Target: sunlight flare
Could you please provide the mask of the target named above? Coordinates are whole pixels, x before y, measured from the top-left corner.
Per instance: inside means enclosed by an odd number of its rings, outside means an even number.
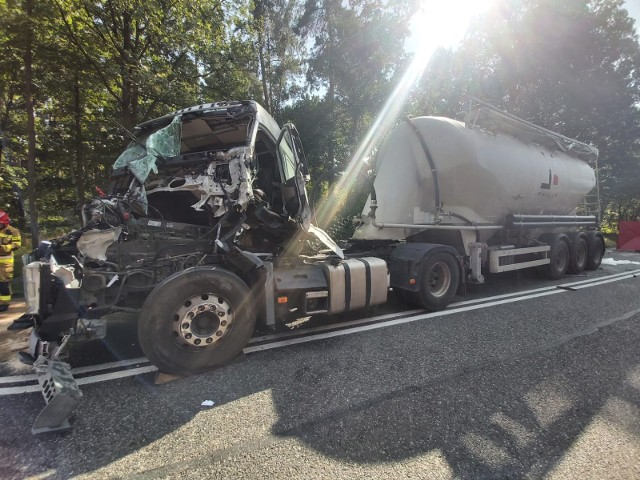
[[[412,89],[422,75],[434,52],[439,47],[452,45],[462,40],[472,18],[488,8],[494,0],[453,0],[445,2],[438,0],[430,0],[422,3],[410,21],[411,36],[406,45],[407,50],[413,53],[413,59],[395,87],[357,148],[340,178],[331,189],[329,193],[319,204],[316,210],[317,223],[324,228],[334,219],[341,206],[341,199],[350,188],[349,183],[358,176],[362,169],[368,166],[366,161],[388,131],[396,122]]]

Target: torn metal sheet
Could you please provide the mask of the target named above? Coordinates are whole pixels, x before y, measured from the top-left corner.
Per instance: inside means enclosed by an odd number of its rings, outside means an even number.
[[[122,231],[122,227],[113,227],[115,228],[101,230],[99,229],[93,229],[83,233],[77,242],[77,248],[82,255],[90,259],[105,261],[107,257],[106,253],[108,247],[117,241]]]
[[[337,245],[325,231],[311,224],[310,224],[308,228],[308,232],[315,236],[319,240],[326,246],[339,256],[342,259],[344,259],[344,253],[341,248]]]
[[[208,163],[204,172],[199,174],[192,171],[180,171],[173,175],[167,176],[155,176],[146,182],[146,195],[152,195],[162,192],[191,192],[197,201],[190,206],[196,211],[204,211],[204,207],[208,206],[214,217],[219,217],[227,212],[229,202],[242,210],[246,209],[248,202],[253,199],[253,190],[251,184],[253,180],[251,170],[247,167],[250,149],[245,147],[238,147],[215,155],[214,160]]]

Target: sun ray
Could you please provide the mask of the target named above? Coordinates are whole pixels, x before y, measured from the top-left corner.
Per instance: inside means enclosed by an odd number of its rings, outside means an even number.
[[[435,50],[440,46],[449,46],[462,38],[473,16],[487,8],[493,0],[450,0],[446,2],[439,0],[429,0],[422,3],[410,22],[414,44],[413,59],[388,98],[354,153],[342,175],[319,204],[316,210],[317,223],[325,228],[338,213],[340,206],[340,194],[349,190],[349,184],[367,165],[365,161],[387,132],[396,122],[412,89],[423,73]]]

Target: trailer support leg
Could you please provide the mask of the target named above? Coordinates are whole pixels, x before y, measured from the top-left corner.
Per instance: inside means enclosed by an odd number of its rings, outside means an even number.
[[[471,273],[470,273],[468,278],[471,283],[481,284],[484,283],[484,277],[481,272],[482,262],[482,258],[483,248],[487,249],[485,244],[477,242],[472,242],[474,243],[469,243],[469,252]]]

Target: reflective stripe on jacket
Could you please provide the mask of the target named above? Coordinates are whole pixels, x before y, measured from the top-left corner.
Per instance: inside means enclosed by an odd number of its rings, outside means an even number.
[[[0,259],[7,256],[13,258],[12,252],[17,249],[21,246],[21,236],[20,231],[16,228],[12,226],[8,226],[0,231]]]

